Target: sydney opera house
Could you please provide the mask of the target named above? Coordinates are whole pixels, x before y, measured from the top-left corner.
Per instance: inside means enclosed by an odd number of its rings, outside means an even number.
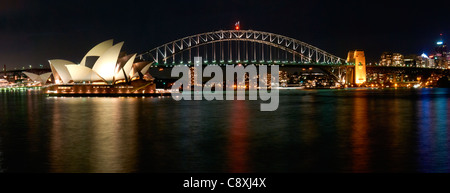
[[[124,42],[113,44],[113,40],[107,40],[95,46],[84,56],[79,65],[67,60],[57,59],[49,60],[49,61],[55,84],[44,87],[44,92],[49,94],[66,95],[88,95],[129,94],[148,94],[155,93],[155,85],[152,78],[147,72],[150,66],[149,62],[140,61],[136,58],[136,54],[127,55],[125,52],[120,52]],[[44,84],[50,75],[46,74],[40,75],[27,74],[31,79],[42,80]]]

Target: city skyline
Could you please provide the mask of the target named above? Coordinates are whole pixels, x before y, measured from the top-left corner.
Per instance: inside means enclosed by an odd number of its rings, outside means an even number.
[[[180,0],[154,1],[132,0],[128,1],[84,0],[63,1],[49,0],[1,0],[0,6],[0,173],[143,173],[154,176],[156,180],[145,177],[144,185],[150,190],[215,191],[273,191],[283,188],[303,190],[303,184],[356,184],[372,188],[375,181],[358,177],[325,179],[319,174],[336,173],[450,173],[450,49],[450,3],[433,1],[419,2],[391,1],[273,0]],[[412,176],[418,183],[406,180],[409,185],[390,178],[376,187],[387,189],[393,184],[404,189],[414,184],[423,184],[423,180]],[[57,177],[72,187],[87,183]],[[96,182],[102,189],[117,187],[84,178],[88,182]],[[40,178],[48,183],[55,180]]]
[[[234,28],[235,22],[240,21],[241,29],[250,29],[283,34],[315,46],[337,56],[344,58],[349,50],[360,49],[365,51],[368,64],[380,61],[380,55],[386,51],[407,55],[429,53],[442,34],[445,42],[450,28],[450,20],[446,19],[446,10],[450,9],[445,3],[421,2],[383,1],[366,1],[362,3],[355,1],[304,1],[300,2],[288,1],[281,2],[273,1],[248,1],[244,2],[234,1],[185,1],[155,2],[133,1],[125,3],[116,1],[85,1],[69,2],[20,0],[20,1],[3,1],[0,16],[0,65],[6,65],[8,69],[32,66],[47,65],[50,58],[65,58],[75,61],[85,53],[78,52],[88,48],[91,44],[107,39],[115,39],[128,42],[125,49],[135,53],[142,53],[163,44],[185,36],[222,29],[226,30]]]

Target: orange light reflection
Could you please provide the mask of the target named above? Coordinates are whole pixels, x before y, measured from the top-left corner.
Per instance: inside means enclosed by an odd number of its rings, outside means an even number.
[[[369,147],[368,126],[367,103],[367,98],[361,97],[356,97],[354,107],[354,121],[352,129],[353,129],[351,138],[352,146],[352,155],[353,161],[352,168],[353,172],[368,172],[369,168],[369,158],[368,153]]]
[[[229,166],[230,172],[235,173],[244,173],[248,172],[248,133],[248,110],[245,105],[245,101],[237,100],[233,102],[233,106],[231,112],[233,112],[230,121],[231,125],[229,139],[228,152]]]

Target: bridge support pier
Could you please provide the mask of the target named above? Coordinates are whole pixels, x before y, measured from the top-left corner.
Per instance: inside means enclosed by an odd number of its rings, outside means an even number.
[[[355,73],[354,74],[355,69],[354,71],[354,66],[348,66],[346,70],[345,81],[346,84],[355,84],[355,79],[354,75]]]
[[[351,84],[355,84],[359,86],[366,82],[366,63],[365,58],[364,51],[360,50],[353,50],[348,52],[347,62],[353,64],[354,64],[354,66],[347,69],[347,78],[346,82]]]

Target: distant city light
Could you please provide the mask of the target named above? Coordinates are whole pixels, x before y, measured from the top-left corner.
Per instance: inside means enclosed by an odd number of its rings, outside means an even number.
[[[428,57],[424,52],[421,56],[421,57],[425,58],[429,58]]]
[[[442,45],[444,43],[442,41],[438,41],[437,44],[438,45]]]

